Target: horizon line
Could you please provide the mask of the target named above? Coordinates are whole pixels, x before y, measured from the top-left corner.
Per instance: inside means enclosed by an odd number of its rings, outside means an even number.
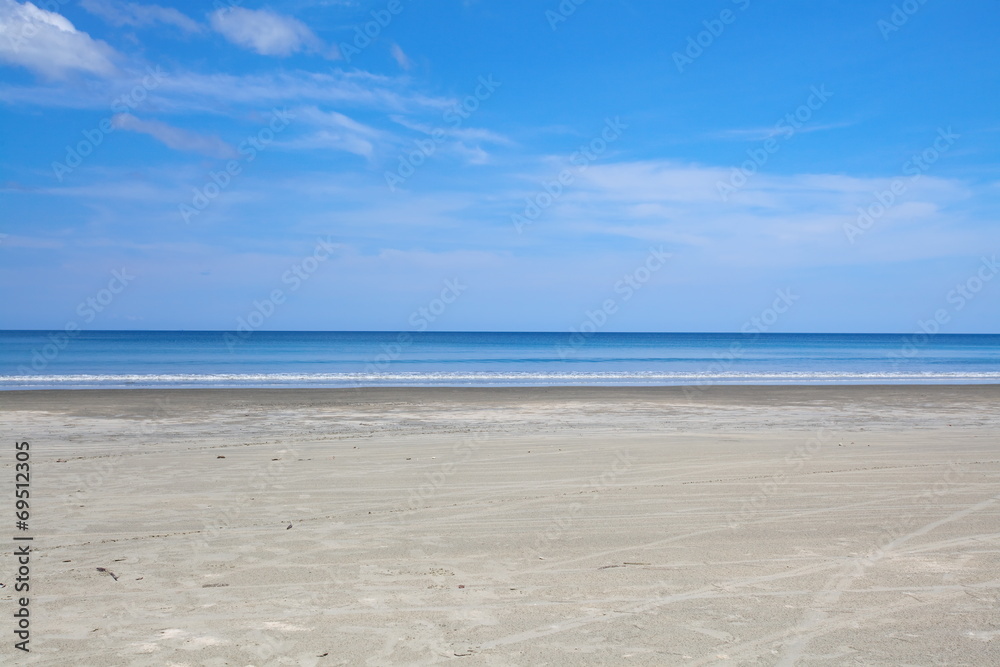
[[[633,334],[660,335],[737,335],[750,336],[773,335],[819,335],[842,336],[874,335],[901,336],[924,335],[933,336],[998,336],[1000,332],[938,332],[932,333],[920,331],[900,332],[857,331],[853,332],[808,331],[781,332],[760,331],[597,331],[585,332],[586,336]],[[252,330],[251,335],[259,333],[271,334],[276,333],[346,333],[369,334],[408,334],[412,335],[431,334],[571,334],[582,333],[577,331],[553,330],[437,330],[414,331],[405,329],[391,330],[345,329],[341,330],[317,330],[313,329],[265,330]],[[77,335],[88,333],[215,333],[222,334],[239,332],[238,329],[79,329],[72,331],[57,328],[25,329],[0,329],[0,333],[70,333]]]

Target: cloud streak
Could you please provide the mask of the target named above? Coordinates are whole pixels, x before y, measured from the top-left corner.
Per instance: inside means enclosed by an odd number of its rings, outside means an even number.
[[[375,157],[375,143],[384,144],[392,140],[389,135],[377,129],[359,122],[343,114],[333,111],[323,111],[314,106],[297,109],[295,113],[300,122],[312,125],[319,129],[311,134],[279,144],[284,148],[308,150],[334,150],[347,152],[361,156],[370,161]]]
[[[119,27],[126,26],[140,28],[154,26],[158,24],[171,25],[178,28],[187,33],[196,33],[204,31],[205,27],[191,19],[176,9],[152,4],[121,3],[110,0],[81,0],[81,6],[89,12],[100,17],[112,25]]]
[[[112,126],[116,129],[149,135],[163,144],[175,150],[198,153],[210,157],[222,159],[231,159],[239,156],[237,151],[231,146],[216,136],[207,136],[179,128],[157,121],[144,121],[128,113],[116,114],[112,119]]]

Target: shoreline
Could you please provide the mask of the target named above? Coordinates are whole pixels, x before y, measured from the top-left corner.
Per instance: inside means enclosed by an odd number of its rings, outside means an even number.
[[[16,389],[0,390],[0,410],[5,409],[5,398],[16,403],[24,402],[28,397],[41,398],[76,395],[83,397],[124,396],[144,397],[197,395],[225,399],[232,396],[301,399],[362,397],[377,398],[418,397],[459,399],[518,396],[525,398],[579,398],[592,397],[604,393],[617,398],[629,396],[667,399],[680,397],[689,400],[708,398],[723,400],[765,396],[775,398],[808,395],[819,397],[849,397],[866,394],[907,395],[924,393],[950,395],[967,394],[971,395],[986,394],[1000,396],[1000,384],[974,383],[935,384],[781,384],[716,384],[694,385],[630,385],[612,386],[594,385],[576,386],[558,385],[536,386],[393,386],[337,387],[206,387],[64,388]]]
[[[848,390],[853,391],[876,390],[896,390],[975,388],[1000,388],[1000,383],[883,383],[879,384],[700,384],[674,385],[518,385],[472,386],[431,385],[423,386],[402,385],[349,387],[263,387],[245,386],[223,387],[133,387],[14,389],[0,390],[0,396],[19,393],[64,392],[80,393],[85,392],[303,392],[425,392],[465,392],[568,391],[596,392],[603,391],[615,392],[624,391],[653,392],[718,391],[788,390],[792,391],[800,389],[823,391]]]

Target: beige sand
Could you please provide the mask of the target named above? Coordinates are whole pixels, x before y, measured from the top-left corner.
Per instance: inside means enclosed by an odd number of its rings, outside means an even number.
[[[1000,386],[802,388],[488,389],[3,392],[0,396],[4,440],[2,489],[11,513],[15,438],[31,441],[33,458],[32,654],[13,651],[10,539],[4,536],[0,597],[0,662],[7,664],[87,665],[541,665],[586,664],[626,665],[997,665],[1000,654]]]

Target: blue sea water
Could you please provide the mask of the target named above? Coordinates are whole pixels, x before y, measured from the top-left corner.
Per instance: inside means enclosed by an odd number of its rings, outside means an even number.
[[[1000,383],[1000,335],[633,333],[530,333],[256,332],[242,336],[229,332],[131,331],[1,331],[0,336],[0,389],[160,387],[319,387],[404,386],[780,384],[871,384]]]

